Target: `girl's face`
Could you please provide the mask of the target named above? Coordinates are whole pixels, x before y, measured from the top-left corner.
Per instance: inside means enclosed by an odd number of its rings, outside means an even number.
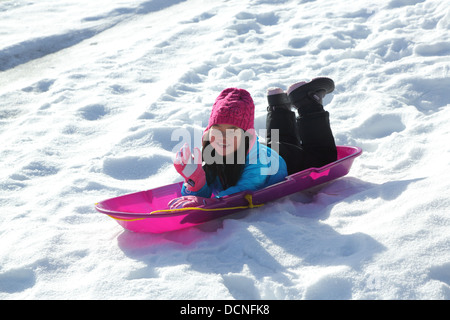
[[[210,143],[219,155],[224,156],[234,153],[240,145],[242,137],[242,130],[238,127],[232,125],[224,124],[218,124],[211,127],[209,131],[209,139]]]

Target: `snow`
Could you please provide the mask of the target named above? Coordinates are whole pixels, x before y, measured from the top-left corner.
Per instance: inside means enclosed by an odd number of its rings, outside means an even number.
[[[414,299],[450,299],[450,144],[450,1],[435,0],[348,1],[240,0],[97,0],[1,0],[0,11],[0,299]],[[206,126],[213,101],[222,89],[233,86],[246,88],[256,101],[256,130],[265,129],[266,88],[279,86],[286,89],[291,83],[327,75],[336,81],[336,91],[325,98],[337,144],[358,146],[364,149],[347,176],[315,190],[289,196],[271,204],[198,227],[165,234],[138,234],[123,230],[114,220],[95,211],[94,204],[100,200],[180,181],[171,163],[176,142],[171,134],[180,127],[196,135]]]

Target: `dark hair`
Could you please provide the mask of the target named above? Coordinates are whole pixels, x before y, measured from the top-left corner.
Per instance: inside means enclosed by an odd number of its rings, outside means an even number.
[[[243,138],[240,145],[232,155],[224,156],[223,157],[216,155],[214,148],[210,147],[209,149],[213,158],[219,160],[212,163],[203,163],[203,169],[205,172],[207,185],[211,185],[216,179],[218,177],[224,190],[237,184],[242,174],[245,165],[245,157],[249,151],[250,143],[250,136],[247,134],[243,134]],[[209,140],[203,142],[202,156],[205,160],[205,151],[210,144]],[[239,159],[239,157],[242,153],[241,148],[245,148],[243,153],[244,159]]]

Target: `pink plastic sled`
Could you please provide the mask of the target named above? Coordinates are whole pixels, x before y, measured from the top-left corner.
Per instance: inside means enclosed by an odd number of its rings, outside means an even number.
[[[250,208],[259,207],[263,204],[283,197],[333,180],[346,175],[349,171],[355,158],[361,155],[362,151],[360,147],[342,146],[337,146],[338,160],[334,162],[319,168],[310,168],[288,176],[281,182],[257,191],[245,191],[221,198],[221,200],[211,205],[191,208],[169,209],[167,205],[170,200],[181,196],[181,190],[182,182],[172,184],[145,191],[138,192],[117,197],[102,201],[96,204],[96,210],[109,216],[114,219],[125,229],[136,232],[161,233],[191,227],[239,211]]]

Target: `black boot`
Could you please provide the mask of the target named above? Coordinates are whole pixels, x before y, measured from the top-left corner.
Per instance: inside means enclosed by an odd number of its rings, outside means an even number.
[[[290,111],[291,109],[291,104],[289,99],[286,93],[280,88],[269,88],[267,91],[268,108],[268,112],[276,109],[284,109]]]
[[[304,167],[319,167],[336,160],[337,154],[334,138],[330,127],[329,114],[323,107],[322,100],[326,94],[331,93],[335,88],[333,80],[322,77],[313,79],[309,82],[300,82],[290,86],[287,93],[293,107],[297,108],[299,116],[297,122],[298,135],[304,152],[303,162]]]
[[[267,133],[266,137],[266,141],[269,146],[273,143],[271,142],[278,143],[281,141],[286,142],[297,145],[299,144],[298,136],[296,125],[295,113],[291,111],[291,104],[285,92],[279,88],[271,88],[267,90],[267,98],[268,102],[266,124]],[[274,129],[278,130],[278,138],[280,141],[272,141],[272,131]]]
[[[320,112],[324,112],[322,101],[325,95],[332,92],[335,87],[334,82],[332,79],[324,77],[320,77],[314,79],[309,82],[299,82],[294,84],[290,86],[287,92],[287,95],[293,107],[297,109],[300,117],[306,116],[315,113]]]

